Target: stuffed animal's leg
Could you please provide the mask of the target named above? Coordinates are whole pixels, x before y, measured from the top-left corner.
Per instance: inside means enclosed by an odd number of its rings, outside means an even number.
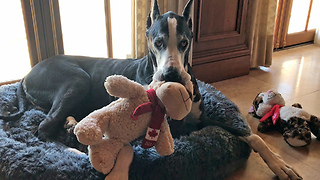
[[[109,173],[113,167],[116,156],[123,147],[124,144],[114,139],[103,139],[101,143],[93,145],[90,145],[88,149],[89,150],[88,154],[92,165],[96,170],[105,174]]]
[[[159,136],[156,145],[155,143],[155,148],[159,155],[164,156],[172,154],[174,151],[174,144],[172,136],[170,132],[170,129],[167,121],[165,120],[164,120],[161,127]]]
[[[251,134],[250,136],[242,137],[239,138],[241,139],[249,144],[255,152],[259,153],[259,154],[266,163],[271,170],[277,175],[279,179],[283,180],[288,179],[295,180],[302,179],[298,173],[289,165],[285,162],[284,161],[281,156],[273,152],[267,145],[259,136],[255,134]]]
[[[313,134],[317,137],[317,140],[320,140],[320,118],[317,117],[313,115],[311,115],[311,118],[309,123],[308,121],[311,130]]]
[[[127,180],[129,179],[128,174],[129,176],[129,168],[133,158],[133,149],[131,145],[130,144],[123,146],[123,147],[117,156],[114,168],[112,170],[106,177],[105,180]]]
[[[310,144],[311,142],[311,132],[308,122],[303,119],[296,117],[291,117],[285,124],[285,126],[283,132],[283,136],[285,141],[290,145],[294,147],[302,147]]]

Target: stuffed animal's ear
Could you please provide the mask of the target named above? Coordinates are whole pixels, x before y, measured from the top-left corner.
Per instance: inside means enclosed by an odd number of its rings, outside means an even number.
[[[119,75],[114,75],[106,78],[104,85],[106,89],[109,94],[116,97],[127,98],[136,98],[146,96],[146,92],[144,88],[141,84],[135,82],[123,76]]]
[[[302,109],[302,105],[299,103],[295,103],[291,105],[293,106],[291,107],[294,107]]]
[[[257,116],[256,111],[258,110],[259,106],[259,104],[263,102],[263,93],[258,93],[256,97],[255,97],[253,101],[252,106],[249,111],[249,113],[254,115]]]

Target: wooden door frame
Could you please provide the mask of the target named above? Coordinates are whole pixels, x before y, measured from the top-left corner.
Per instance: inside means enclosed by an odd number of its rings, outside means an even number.
[[[282,48],[284,47],[302,43],[310,41],[313,41],[315,33],[315,29],[311,30],[307,30],[311,11],[313,0],[310,0],[310,5],[307,20],[306,26],[304,31],[295,33],[288,34],[288,29],[290,21],[291,10],[292,8],[293,0],[279,0],[275,26],[274,37],[274,48]]]
[[[307,20],[306,24],[305,29],[304,31],[295,33],[287,34],[287,36],[286,45],[288,46],[296,44],[299,44],[308,41],[313,41],[314,39],[316,29],[308,30],[309,21],[312,7],[313,3],[313,0],[310,0],[309,10],[308,13]],[[290,12],[291,14],[291,11]],[[289,26],[289,23],[288,24]]]

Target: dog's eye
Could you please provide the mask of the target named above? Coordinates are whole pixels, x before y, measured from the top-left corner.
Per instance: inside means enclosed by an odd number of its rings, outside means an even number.
[[[185,50],[188,45],[188,41],[187,40],[183,40],[180,42],[180,46],[182,50]]]
[[[188,44],[188,42],[186,41],[182,41],[181,44],[182,47],[186,47]]]
[[[155,41],[155,45],[158,49],[159,48],[163,46],[163,41],[162,40],[159,40]]]

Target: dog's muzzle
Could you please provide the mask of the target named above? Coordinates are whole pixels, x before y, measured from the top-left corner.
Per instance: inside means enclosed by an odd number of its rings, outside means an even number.
[[[160,79],[161,81],[170,82],[177,82],[183,84],[183,80],[181,74],[177,68],[175,67],[170,66],[170,67],[165,68],[161,76],[160,75]]]

